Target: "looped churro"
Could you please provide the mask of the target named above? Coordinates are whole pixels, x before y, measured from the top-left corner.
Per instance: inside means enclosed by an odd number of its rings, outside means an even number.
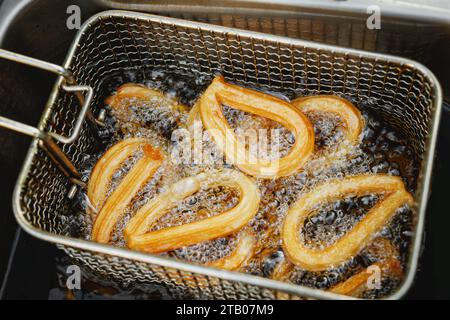
[[[343,295],[358,297],[367,289],[367,285],[370,277],[372,276],[374,268],[379,268],[380,272],[384,275],[388,274],[392,276],[399,277],[402,275],[402,269],[399,261],[395,259],[387,259],[387,260],[379,262],[374,263],[367,268],[354,275],[345,281],[336,285],[329,290],[330,292]]]
[[[239,238],[236,246],[230,255],[226,256],[222,258],[205,264],[205,265],[221,269],[230,270],[236,270],[246,263],[253,255],[255,249],[256,243],[256,239],[252,233],[248,232],[244,232]]]
[[[399,260],[399,255],[398,251],[388,239],[384,238],[377,239],[371,244],[369,249],[377,256],[378,261],[344,281],[330,288],[329,291],[334,293],[351,296],[358,297],[367,289],[370,278],[377,269],[379,272],[379,276],[385,278],[389,277],[392,278],[401,278],[403,274],[402,266]]]
[[[204,126],[215,142],[229,160],[245,173],[253,176],[267,178],[285,176],[292,174],[302,168],[313,152],[314,144],[314,134],[312,126],[307,117],[289,103],[270,95],[226,83],[222,76],[217,76],[199,100],[199,107],[202,121]],[[260,159],[252,163],[248,160],[248,153],[244,146],[235,136],[222,113],[222,104],[270,119],[280,123],[293,133],[295,142],[287,155],[279,159],[269,161]]]
[[[117,187],[104,203],[95,221],[92,232],[92,240],[102,243],[108,243],[112,232],[115,226],[137,193],[148,181],[162,164],[164,156],[160,150],[154,148],[149,144],[145,144],[141,139],[130,139],[118,144],[109,150],[99,161],[99,167],[93,173],[93,181],[89,184],[91,197],[98,206],[105,197],[107,187],[111,181],[111,177],[116,168],[127,158],[131,156],[137,149],[137,147],[142,145],[143,155],[123,179]]]
[[[360,112],[354,105],[347,100],[337,96],[329,95],[320,95],[316,96],[297,98],[290,103],[301,110],[301,111],[306,113],[311,112],[321,112],[338,116],[343,123],[344,131],[344,140],[353,145],[357,143],[360,135],[364,127],[364,121]]]
[[[399,255],[398,251],[394,246],[391,241],[385,238],[377,238],[369,245],[368,249],[378,261],[375,262],[368,267],[345,280],[335,285],[327,290],[333,293],[355,297],[359,297],[368,288],[368,284],[372,275],[378,269],[380,278],[401,278],[403,274],[402,266],[399,260]],[[292,271],[296,267],[292,263],[285,259],[274,268],[271,278],[275,280],[284,281],[288,281]],[[286,299],[290,298],[288,294],[281,292],[277,292],[277,299]]]
[[[122,101],[129,99],[145,101],[151,101],[157,99],[167,101],[171,105],[174,110],[186,111],[186,107],[175,100],[167,97],[159,90],[151,89],[143,85],[139,84],[132,83],[128,83],[119,87],[115,95],[108,97],[105,101],[105,103],[110,106],[114,109],[118,109],[124,107]]]
[[[338,265],[358,253],[372,238],[375,232],[388,222],[398,208],[406,204],[411,205],[413,201],[412,195],[407,192],[401,179],[397,177],[379,174],[380,175],[364,175],[349,177],[343,179],[326,182],[303,196],[290,208],[285,218],[282,231],[283,248],[290,261],[294,264],[310,271],[320,271]],[[334,244],[323,249],[311,249],[306,247],[299,238],[299,230],[303,225],[306,219],[314,213],[319,204],[338,200],[348,195],[357,196],[363,196],[373,193],[382,193],[383,197],[355,226]]]
[[[105,152],[105,153],[97,162],[92,171],[88,184],[87,193],[90,204],[94,210],[99,210],[105,201],[112,178],[114,174],[123,164],[125,160],[131,157],[131,155],[143,147],[146,143],[144,139],[136,138],[124,140],[116,144]]]
[[[171,186],[169,190],[157,196],[142,207],[130,221],[126,227],[124,234],[130,248],[151,253],[159,253],[172,250],[229,235],[243,228],[255,215],[258,209],[260,196],[257,186],[247,177],[239,172],[231,170],[224,170],[219,172],[204,173],[181,180]],[[225,186],[237,188],[240,193],[240,202],[230,210],[202,220],[178,226],[171,227],[155,231],[149,231],[159,218],[163,216],[167,210],[174,206],[177,202],[193,194],[201,189],[203,183],[208,187]]]

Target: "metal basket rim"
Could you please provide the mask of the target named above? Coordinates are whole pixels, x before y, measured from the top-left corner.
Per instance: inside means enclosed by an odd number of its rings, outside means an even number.
[[[442,102],[442,89],[435,75],[426,67],[420,63],[413,60],[392,55],[371,52],[279,36],[213,25],[174,18],[165,17],[152,14],[140,13],[118,10],[107,10],[94,15],[87,20],[77,33],[68,52],[63,66],[69,69],[75,52],[82,38],[93,24],[103,18],[118,17],[162,23],[170,23],[182,27],[193,27],[242,36],[246,36],[262,40],[270,40],[276,42],[285,43],[346,54],[351,54],[374,59],[406,65],[419,71],[429,80],[432,90],[432,117],[430,123],[431,129],[427,141],[420,174],[424,177],[420,188],[416,192],[416,202],[417,222],[415,226],[414,238],[410,248],[411,252],[409,259],[406,277],[396,292],[384,299],[401,299],[407,292],[413,283],[418,264],[422,243],[425,214],[429,191]],[[55,234],[39,229],[27,221],[20,205],[21,188],[29,173],[33,158],[38,148],[38,139],[34,139],[29,148],[15,187],[12,201],[14,214],[19,225],[29,234],[39,239],[61,245],[102,254],[116,256],[140,262],[148,263],[211,276],[231,281],[236,281],[302,296],[321,299],[349,299],[349,297],[306,287],[237,272],[228,271],[143,253],[80,239]],[[56,81],[39,123],[39,128],[43,130],[57,96],[58,90],[64,79],[59,77]]]

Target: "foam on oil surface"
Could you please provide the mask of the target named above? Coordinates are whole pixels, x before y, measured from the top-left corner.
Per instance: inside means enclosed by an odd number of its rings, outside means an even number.
[[[285,259],[281,246],[280,229],[287,210],[302,195],[318,184],[330,179],[365,173],[386,173],[402,177],[409,191],[414,191],[418,168],[414,155],[403,137],[390,127],[382,123],[366,110],[362,110],[365,122],[360,144],[347,153],[335,148],[342,136],[339,119],[318,113],[307,115],[313,123],[316,137],[316,152],[304,170],[290,176],[277,179],[255,179],[261,193],[261,202],[258,212],[248,225],[258,239],[256,254],[245,267],[245,272],[270,277],[275,266]],[[93,166],[107,148],[127,137],[146,137],[152,145],[161,148],[168,155],[178,142],[169,135],[185,123],[188,114],[171,108],[163,101],[155,101],[149,104],[133,101],[129,116],[130,121],[120,121],[108,109],[107,126],[99,133],[104,145],[95,155],[86,156],[83,180],[87,181]],[[310,248],[319,248],[333,244],[357,223],[382,195],[370,195],[362,198],[345,197],[340,201],[322,205],[312,217],[308,218],[299,235]],[[136,210],[157,194],[164,191],[170,185],[185,177],[214,169],[233,166],[222,163],[223,157],[209,136],[205,133],[204,150],[216,160],[208,164],[187,164],[165,163],[137,196],[125,216],[116,227],[112,239],[114,245],[125,246],[122,234],[123,228]],[[235,206],[239,196],[236,191],[225,188],[213,188],[200,191],[177,204],[171,209],[153,226],[153,230],[188,223],[212,216]],[[177,99],[190,109],[209,82],[210,78],[201,78],[159,70],[147,71],[145,80],[138,74],[121,74],[107,81],[105,97],[113,93],[118,86],[127,82],[139,82],[163,91],[168,97]],[[347,278],[373,261],[369,254],[363,252],[341,265],[323,272],[309,272],[295,267],[289,278],[290,282],[317,288],[325,289]],[[292,134],[276,122],[224,106],[224,116],[237,134],[239,129],[279,129],[279,145],[282,157],[289,151],[294,142]],[[205,242],[166,253],[176,258],[201,263],[212,261],[228,255],[235,247],[237,235]],[[401,263],[405,264],[412,230],[412,212],[407,208],[401,208],[389,224],[377,234],[390,240],[400,252]],[[84,216],[72,224],[85,238],[89,238],[92,221]],[[112,191],[140,155],[136,153],[115,176],[111,185]],[[80,196],[78,203],[83,210],[87,207],[86,197]],[[327,161],[331,155],[334,161]],[[366,293],[370,298],[373,293]]]

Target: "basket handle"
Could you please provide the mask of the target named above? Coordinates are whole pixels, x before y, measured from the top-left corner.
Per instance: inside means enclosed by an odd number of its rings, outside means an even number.
[[[54,139],[65,144],[72,143],[78,136],[81,130],[83,122],[89,109],[93,96],[93,91],[92,87],[83,85],[76,85],[72,73],[68,70],[58,65],[50,63],[5,50],[0,49],[0,58],[6,59],[54,73],[64,78],[66,84],[62,85],[62,89],[66,91],[75,93],[80,101],[81,105],[81,109],[78,118],[75,123],[73,131],[70,136],[65,136],[52,132],[41,132],[38,128],[0,116],[0,126],[40,139],[44,139],[48,135],[52,136]],[[81,94],[82,92],[86,92],[84,97]]]
[[[89,113],[89,108],[93,98],[93,91],[92,87],[84,85],[77,85],[71,72],[60,66],[5,50],[0,49],[0,59],[2,58],[51,72],[63,77],[65,81],[61,86],[64,91],[74,93],[81,104],[81,109],[70,136],[65,136],[52,132],[44,132],[37,128],[23,123],[0,116],[0,126],[39,139],[39,146],[44,149],[50,158],[59,168],[73,183],[71,190],[68,197],[73,197],[76,191],[78,186],[85,187],[84,183],[81,179],[81,175],[67,156],[55,142],[55,140],[65,144],[72,143],[79,136],[84,120]],[[81,94],[85,91],[85,95]]]

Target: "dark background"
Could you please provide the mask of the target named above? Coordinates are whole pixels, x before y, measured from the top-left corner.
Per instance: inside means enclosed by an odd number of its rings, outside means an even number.
[[[2,176],[0,186],[0,281],[1,285],[0,298],[7,299],[31,299],[66,298],[57,289],[61,280],[61,265],[65,263],[63,254],[52,245],[33,238],[19,229],[14,220],[11,205],[13,187],[30,141],[28,138],[0,129],[0,166]],[[450,233],[450,210],[448,206],[450,169],[450,106],[446,104],[443,111],[438,147],[435,159],[432,189],[427,212],[424,247],[415,283],[406,298],[413,299],[450,299],[450,280],[448,271],[450,263],[449,237]],[[41,114],[28,112],[37,105],[44,105],[53,82],[54,78],[38,71],[29,72],[28,68],[16,66],[0,61],[0,96],[7,98],[11,96],[11,101],[2,100],[2,104],[15,106],[11,111],[0,108],[0,114],[8,117],[12,111],[17,120],[32,124],[36,124]],[[54,57],[53,62],[60,64],[71,41],[61,36],[61,40],[53,37],[50,41],[59,41],[56,52],[51,52],[50,57]],[[40,23],[35,26],[34,32],[42,37],[42,45],[45,49],[46,34],[51,26],[45,23],[45,17],[42,17]],[[30,90],[39,91],[42,100],[27,100],[27,94]],[[84,294],[77,298],[102,298],[102,294],[94,290],[96,294]],[[40,50],[25,53],[38,58],[44,53],[48,56],[49,52]],[[11,76],[11,71],[23,73],[23,77],[18,80]],[[19,43],[15,49],[14,41],[9,41],[9,50],[20,49]],[[156,290],[154,298],[161,298],[160,291]],[[9,82],[8,86],[2,86],[2,82]],[[130,293],[126,298],[137,297]],[[17,96],[25,97],[17,102]],[[10,94],[9,90],[14,90],[14,94]],[[448,66],[440,66],[446,68],[449,74]]]

